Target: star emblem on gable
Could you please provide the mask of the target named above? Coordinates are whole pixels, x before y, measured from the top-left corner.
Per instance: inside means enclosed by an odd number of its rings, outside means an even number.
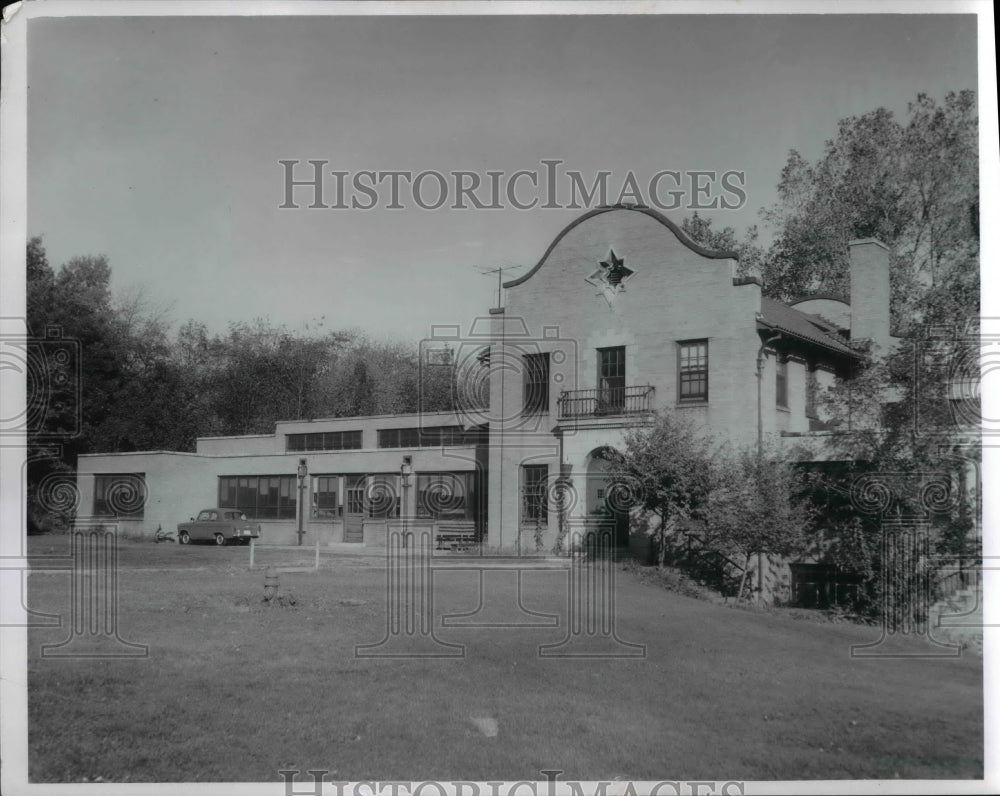
[[[610,306],[618,293],[624,292],[626,281],[635,274],[634,270],[624,265],[624,259],[617,256],[614,251],[610,249],[610,254],[606,260],[600,262],[598,269],[585,278],[587,282],[601,289],[599,295],[603,295]]]

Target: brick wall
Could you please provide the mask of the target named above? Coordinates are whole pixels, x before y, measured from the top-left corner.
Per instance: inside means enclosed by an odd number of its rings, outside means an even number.
[[[889,312],[890,292],[889,261],[890,251],[886,245],[874,238],[850,241],[850,284],[851,340],[871,340],[879,346],[882,354],[886,353],[891,345]]]

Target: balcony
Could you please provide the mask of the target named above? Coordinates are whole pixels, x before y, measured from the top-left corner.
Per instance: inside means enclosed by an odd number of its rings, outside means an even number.
[[[652,411],[654,387],[648,385],[585,390],[563,391],[558,400],[558,419],[586,418],[645,414]]]

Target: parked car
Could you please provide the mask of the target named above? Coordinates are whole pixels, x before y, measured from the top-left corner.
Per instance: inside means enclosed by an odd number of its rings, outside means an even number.
[[[244,513],[236,509],[212,508],[200,511],[197,518],[192,517],[191,521],[177,524],[177,536],[179,544],[189,544],[193,541],[211,541],[220,546],[238,542],[245,544],[260,536],[260,525],[249,521]]]

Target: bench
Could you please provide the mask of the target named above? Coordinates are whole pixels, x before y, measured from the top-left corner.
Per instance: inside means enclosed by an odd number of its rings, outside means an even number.
[[[473,546],[476,542],[475,524],[471,521],[452,521],[438,523],[435,535],[436,549],[441,550],[466,550]]]

